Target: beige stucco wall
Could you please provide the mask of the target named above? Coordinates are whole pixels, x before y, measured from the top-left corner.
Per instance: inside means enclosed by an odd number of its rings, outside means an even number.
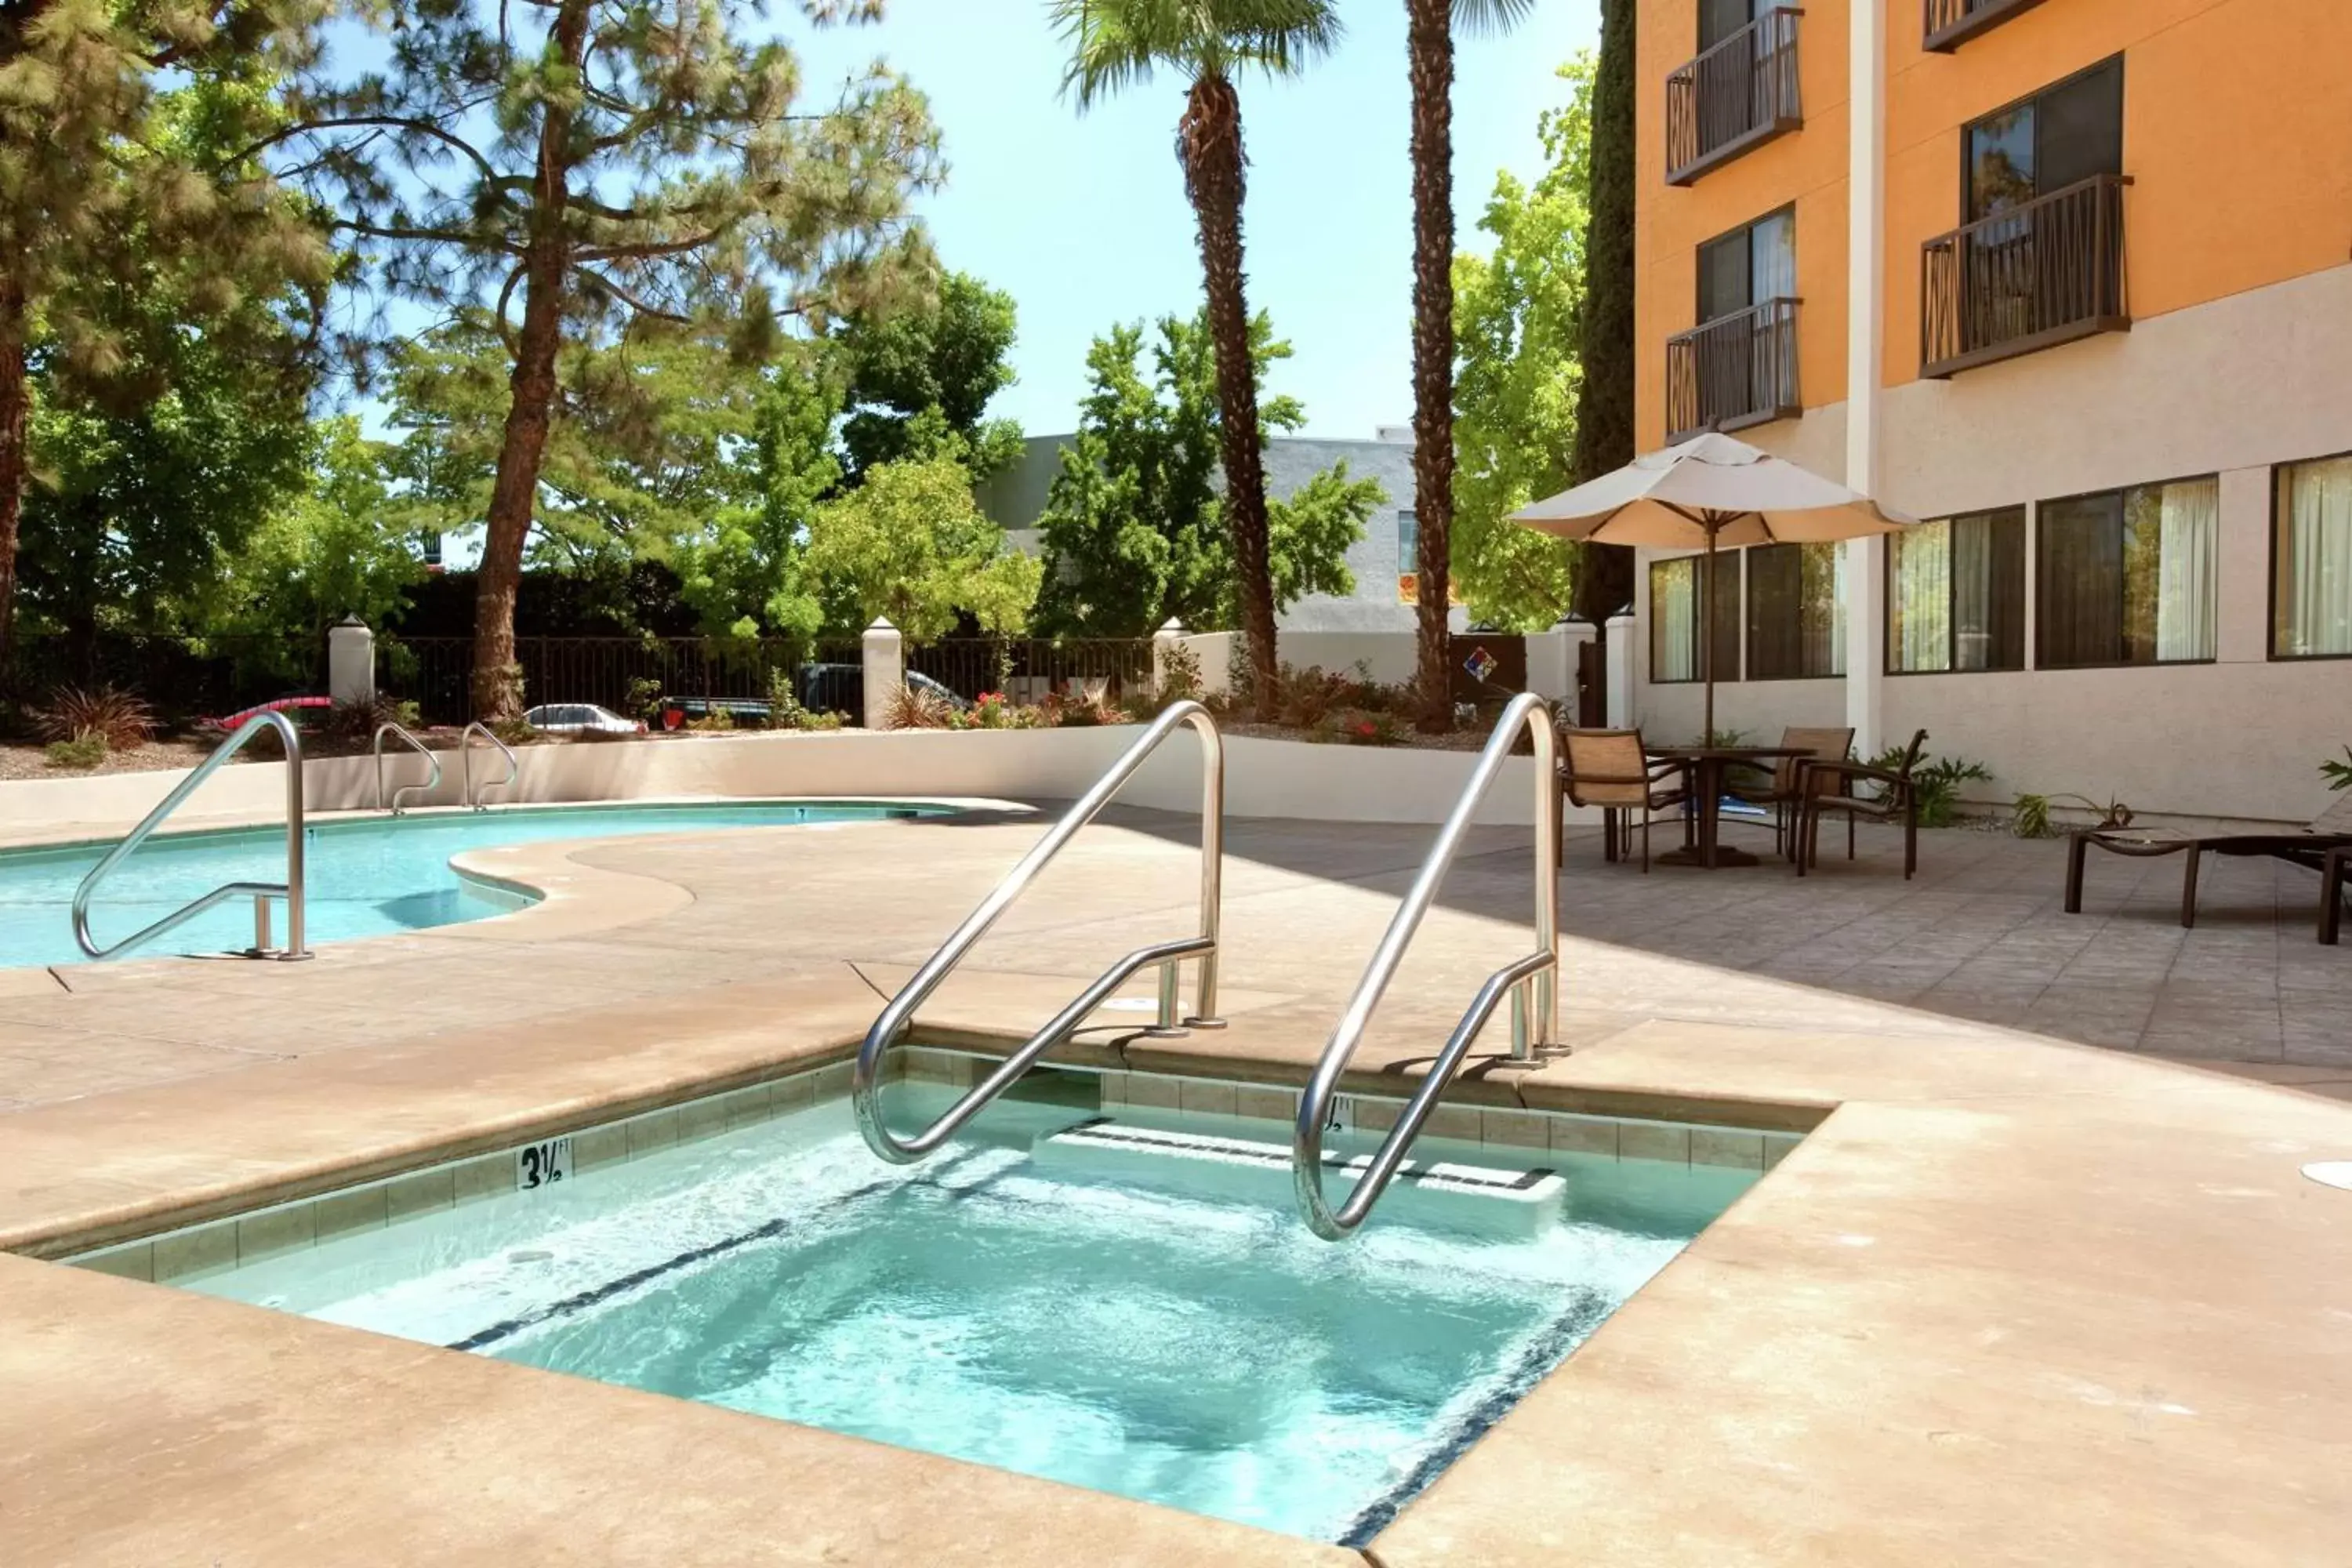
[[[1884,499],[1927,519],[2208,472],[2222,476],[2217,663],[2204,666],[1885,677],[1883,712],[1890,738],[1928,729],[1934,752],[1983,761],[1997,775],[1983,797],[2003,801],[2022,791],[2119,797],[2147,813],[2306,821],[2328,803],[2316,763],[2352,742],[2352,661],[2269,662],[2270,466],[2352,448],[2352,267],[2342,267],[2140,322],[2129,333],[2107,335],[1937,381],[1893,387],[1882,401]],[[1789,723],[1843,723],[1842,681],[1734,683],[1717,687],[1717,725],[1766,735]],[[1843,406],[1745,432],[1742,437],[1831,476],[1843,473]],[[1696,735],[1700,724],[1699,688],[1649,685],[1646,574],[1637,599],[1638,713],[1661,735]]]

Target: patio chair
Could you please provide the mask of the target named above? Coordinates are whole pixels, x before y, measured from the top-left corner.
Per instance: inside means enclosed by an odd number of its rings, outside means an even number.
[[[1916,873],[1918,801],[1912,776],[1922,758],[1928,733],[1923,730],[1916,731],[1894,769],[1878,768],[1850,760],[1803,760],[1798,770],[1797,875],[1804,876],[1809,863],[1817,864],[1820,817],[1832,811],[1844,814],[1848,828],[1848,859],[1855,856],[1854,823],[1859,819],[1888,824],[1900,821],[1904,827],[1906,880]],[[1876,781],[1884,792],[1873,797],[1856,794],[1857,784]]]
[[[1776,850],[1793,859],[1795,825],[1798,815],[1798,775],[1805,761],[1840,761],[1850,757],[1854,732],[1853,728],[1817,728],[1792,726],[1785,728],[1780,743],[1782,748],[1803,754],[1780,758],[1764,777],[1731,781],[1727,786],[1729,794],[1749,804],[1772,806]],[[1751,771],[1759,774],[1765,772],[1760,763]]]
[[[2347,885],[2347,876],[2352,876],[2352,846],[2331,849],[2325,858],[2316,941],[2325,945],[2337,945],[2339,939],[2341,914],[2347,890],[2352,890],[2352,885]]]
[[[1652,763],[1646,755],[1640,731],[1568,728],[1563,731],[1562,793],[1565,803],[1581,807],[1599,807],[1604,815],[1604,858],[1613,862],[1629,851],[1637,812],[1642,837],[1642,869],[1649,870],[1649,832],[1654,812],[1682,805],[1687,798],[1686,763],[1677,761]]]
[[[2179,925],[2188,930],[2195,926],[2200,867],[2205,855],[2272,858],[2300,865],[2322,875],[2324,888],[2330,852],[2352,847],[2352,791],[2347,791],[2306,826],[2271,833],[2230,832],[2196,834],[2163,827],[2090,827],[2070,830],[2063,910],[2068,913],[2081,913],[2087,850],[2093,846],[2131,858],[2186,854]],[[2323,903],[2320,941],[2326,941],[2328,908]]]

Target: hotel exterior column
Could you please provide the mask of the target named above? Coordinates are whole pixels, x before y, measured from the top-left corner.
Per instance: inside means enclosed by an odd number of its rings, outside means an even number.
[[[1854,0],[1850,10],[1849,227],[1847,363],[1847,486],[1865,495],[1880,500],[1880,396],[1885,309],[1885,6],[1882,0]],[[1883,702],[1885,626],[1886,542],[1883,535],[1844,544],[1846,574],[1846,710],[1859,756],[1874,756],[1885,744]]]

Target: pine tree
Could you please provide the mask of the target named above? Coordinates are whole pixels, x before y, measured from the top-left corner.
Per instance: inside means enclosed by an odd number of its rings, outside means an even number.
[[[1592,94],[1590,220],[1583,247],[1586,273],[1580,344],[1582,373],[1578,405],[1573,479],[1580,484],[1622,465],[1634,458],[1635,267],[1634,81],[1637,6],[1634,0],[1603,0],[1601,47]],[[1631,602],[1633,584],[1633,552],[1622,546],[1589,546],[1582,550],[1576,586],[1578,614],[1596,624]]]
[[[443,309],[482,308],[508,347],[508,394],[477,593],[473,699],[478,716],[511,717],[520,706],[512,620],[567,346],[597,346],[667,332],[723,333],[746,360],[768,357],[787,318],[814,332],[845,312],[874,310],[930,275],[930,258],[908,199],[940,178],[936,138],[923,97],[879,66],[814,111],[804,102],[797,61],[783,43],[752,37],[763,9],[752,0],[541,0],[524,7],[484,0],[389,0],[390,60],[353,80],[312,83],[279,150],[336,211],[382,291]],[[797,0],[810,24],[878,19],[882,0]]]

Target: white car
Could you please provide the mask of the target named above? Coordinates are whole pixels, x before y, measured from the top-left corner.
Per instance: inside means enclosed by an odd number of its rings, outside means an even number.
[[[523,716],[525,722],[542,732],[559,734],[592,731],[622,734],[643,733],[645,725],[613,713],[601,706],[581,703],[542,705],[527,710]]]

